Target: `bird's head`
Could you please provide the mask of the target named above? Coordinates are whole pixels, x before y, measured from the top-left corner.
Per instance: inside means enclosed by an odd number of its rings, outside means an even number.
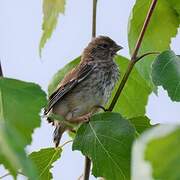
[[[93,38],[93,39],[88,45],[85,49],[83,54],[85,57],[88,56],[95,58],[93,59],[106,60],[112,60],[112,59],[121,48],[122,50],[122,47],[118,45],[110,38],[106,36],[98,36],[97,38]]]

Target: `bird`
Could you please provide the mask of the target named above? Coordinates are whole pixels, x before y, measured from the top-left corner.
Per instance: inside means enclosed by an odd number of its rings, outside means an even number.
[[[120,76],[120,71],[117,65],[114,61],[114,58],[118,51],[122,49],[122,47],[109,37],[101,35],[93,39],[87,46],[82,53],[80,62],[78,65],[65,75],[63,79],[59,84],[56,89],[49,98],[47,107],[45,109],[44,113],[47,117],[51,113],[59,115],[63,117],[67,122],[74,123],[81,123],[88,122],[93,114],[97,112],[104,107],[111,95],[113,89]],[[53,121],[53,124],[55,127],[53,140],[57,148],[59,144],[62,134],[69,128],[65,122],[56,120],[51,120],[47,118],[51,122]]]

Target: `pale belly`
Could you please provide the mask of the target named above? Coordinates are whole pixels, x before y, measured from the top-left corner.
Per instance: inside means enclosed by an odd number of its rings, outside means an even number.
[[[68,119],[71,119],[82,116],[86,114],[97,110],[96,106],[104,106],[107,102],[118,78],[118,71],[117,74],[113,74],[113,76],[109,73],[97,72],[99,73],[94,73],[74,88],[61,102],[57,103],[57,104],[54,109],[53,108],[54,113],[58,113],[64,116]]]

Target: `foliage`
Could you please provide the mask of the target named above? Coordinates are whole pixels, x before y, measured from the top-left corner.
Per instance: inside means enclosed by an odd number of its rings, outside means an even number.
[[[178,167],[180,166],[180,147],[179,143],[180,133],[180,129],[179,125],[160,125],[152,126],[149,119],[146,115],[146,106],[148,102],[148,98],[152,91],[159,86],[162,86],[167,92],[172,101],[180,102],[180,57],[170,50],[171,39],[176,36],[180,21],[180,0],[152,0],[157,3],[155,9],[152,9],[152,16],[146,29],[144,38],[142,33],[142,26],[150,6],[151,0],[136,0],[129,19],[128,38],[130,54],[137,51],[138,53],[134,60],[149,52],[159,51],[159,56],[153,55],[145,56],[137,62],[118,55],[115,59],[121,73],[121,77],[114,90],[111,98],[106,106],[108,108],[119,88],[124,82],[124,88],[121,92],[114,107],[113,112],[106,112],[93,115],[90,122],[82,124],[80,127],[76,126],[75,132],[72,136],[73,140],[73,150],[78,150],[91,159],[93,164],[92,168],[92,172],[95,177],[103,177],[107,180],[115,180],[164,179],[171,180],[180,179],[180,175]],[[19,172],[22,173],[30,179],[39,179],[48,180],[53,178],[51,171],[54,162],[60,158],[62,151],[61,147],[56,148],[44,148],[36,152],[32,152],[28,157],[24,148],[31,143],[33,130],[40,126],[40,111],[46,104],[46,95],[37,84],[6,78],[0,78],[0,162],[9,172],[16,179]],[[63,14],[65,10],[65,0],[43,0],[43,24],[42,28],[43,32],[39,47],[40,53],[46,42],[51,36],[53,31],[57,25],[59,14]],[[77,65],[80,61],[80,57],[77,58],[58,71],[54,76],[48,88],[48,95],[51,95],[65,75],[69,71]],[[52,117],[65,122],[64,118],[52,113]],[[140,47],[135,48],[136,42],[140,43]],[[142,42],[137,40],[140,35]],[[68,123],[73,128],[75,127]]]
[[[176,56],[174,52],[170,51],[166,51],[162,53],[155,59],[155,60],[152,67],[153,68],[152,73],[152,78],[155,85],[160,86],[160,85],[163,86],[164,89],[167,90],[168,94],[172,101],[180,101],[180,57]]]
[[[161,179],[172,180],[179,179],[180,177],[179,169],[180,163],[180,149],[179,144],[180,132],[180,128],[179,126],[171,125],[162,125],[154,128],[146,132],[134,143],[132,155],[132,179],[136,180],[141,179]],[[141,171],[138,170],[141,169]]]
[[[148,97],[152,90],[138,72],[135,67],[126,85],[125,89],[122,94],[117,103],[113,111],[115,112],[119,112],[124,116],[128,118],[145,115],[145,108],[147,103]],[[65,74],[75,67],[80,61],[80,57],[79,57],[69,63],[55,74],[50,83],[48,88],[49,92],[49,96],[55,90],[58,85],[59,82],[61,81]],[[114,96],[118,86],[122,79],[122,77],[126,70],[128,65],[129,61],[128,59],[122,56],[117,56],[115,60],[115,61],[119,68],[121,75],[119,82],[114,90],[112,94],[112,98]],[[140,89],[137,93],[136,89]],[[109,102],[111,102],[111,98]],[[127,108],[122,108],[125,107]]]
[[[148,99],[148,97],[152,91],[152,90],[141,76],[135,67],[131,73],[131,75],[128,80],[123,91],[116,104],[113,110],[115,112],[119,112],[125,117],[130,118],[140,116],[144,116],[146,112],[146,107]],[[119,67],[121,73],[121,77],[118,84],[117,85],[112,94],[112,97],[114,97],[116,90],[122,79],[122,78],[126,71],[129,63],[129,61],[128,59],[121,56],[117,56],[116,58],[116,62]],[[111,102],[112,99],[111,98],[109,102]],[[138,88],[138,92],[137,90]]]
[[[160,51],[166,50],[170,48],[171,38],[176,36],[180,21],[179,16],[174,8],[179,4],[179,0],[174,0],[174,3],[171,2],[171,5],[168,3],[172,0],[159,0],[156,7],[147,30],[140,49],[139,48],[139,53],[140,55],[144,53],[153,51],[157,51],[162,52]],[[131,53],[131,55],[133,50],[145,18],[149,7],[151,2],[151,0],[137,0],[136,3],[133,8],[129,21],[128,37],[130,53]],[[155,55],[150,55],[152,56],[146,56],[143,61],[139,61],[136,66],[141,75],[147,80],[148,84],[152,86],[151,77],[151,65],[155,57]],[[163,21],[162,19],[163,16]]]
[[[55,29],[57,24],[59,15],[60,13],[63,14],[65,9],[65,0],[44,0],[43,3],[43,13],[44,15],[42,28],[43,30],[43,32],[39,46],[40,55],[41,55],[41,51],[45,44],[48,38],[50,38],[54,29]]]
[[[26,158],[26,154],[24,150],[25,146],[31,143],[33,130],[40,125],[40,118],[39,114],[41,109],[46,103],[46,96],[39,86],[33,83],[29,83],[13,79],[1,78],[0,81],[0,141],[0,161],[10,172],[15,178],[20,167],[22,168],[24,173],[30,177],[34,177],[35,173],[33,173],[33,166],[31,162]]]
[[[36,166],[38,171],[38,177],[36,177],[36,179],[49,180],[53,179],[52,174],[49,170],[53,168],[52,164],[58,159],[60,158],[62,150],[61,148],[46,148],[44,149],[39,150],[41,151],[31,153],[29,156],[29,157]]]
[[[56,73],[54,75],[48,86],[48,95],[50,96],[56,89],[56,88],[63,78],[67,72],[68,72],[74,68],[80,61],[80,57],[77,58],[69,63],[67,64],[61,69]]]
[[[130,179],[130,160],[131,146],[133,141],[135,137],[135,130],[129,121],[123,118],[117,113],[111,113],[107,113],[97,114],[91,118],[90,122],[82,125],[79,129],[75,138],[73,145],[73,150],[80,150],[83,154],[88,156],[93,161],[93,167],[92,172],[94,176],[99,177],[104,177],[108,180],[121,179]],[[102,164],[103,161],[103,166]]]
[[[168,2],[171,6],[171,8],[173,8],[175,10],[179,17],[179,21],[180,19],[180,4],[178,0],[167,0]]]
[[[140,117],[135,117],[128,120],[135,126],[137,132],[140,134],[149,128],[153,127],[152,126],[150,123],[150,119],[148,117],[144,116],[138,116]]]

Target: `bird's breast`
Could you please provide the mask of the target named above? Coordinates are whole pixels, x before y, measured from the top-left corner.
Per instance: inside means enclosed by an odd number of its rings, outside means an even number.
[[[114,66],[97,66],[91,74],[74,88],[68,96],[67,95],[68,102],[70,109],[79,108],[84,112],[82,113],[88,112],[94,107],[98,105],[100,105],[104,106],[107,102],[110,97],[112,91],[118,79],[119,75],[118,67],[114,64],[112,65]]]
[[[92,80],[93,78],[92,84],[94,91],[94,98],[95,98],[100,101],[102,105],[106,103],[110,97],[112,91],[116,83],[119,78],[119,71],[117,65],[114,63],[109,66],[100,66],[95,69],[95,73],[92,74]]]

